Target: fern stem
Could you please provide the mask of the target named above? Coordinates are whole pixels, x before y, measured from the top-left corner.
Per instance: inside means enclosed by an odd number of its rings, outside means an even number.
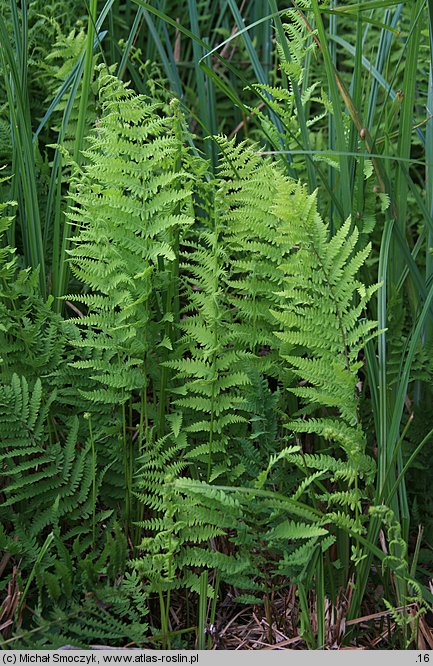
[[[133,484],[134,464],[134,441],[132,435],[127,436],[128,458],[128,480],[129,486],[130,504],[131,520],[137,517],[133,515],[133,497],[132,488]],[[129,400],[129,423],[130,429],[132,426],[133,419],[132,410],[132,397]]]
[[[92,429],[92,417],[91,413],[88,413],[89,433],[91,443],[92,457],[92,547],[93,551],[95,550],[96,532],[96,459],[95,444]]]
[[[317,648],[322,650],[325,646],[326,634],[325,605],[325,583],[324,578],[323,555],[320,546],[318,546],[318,554],[316,568],[316,597],[317,619]]]
[[[145,446],[146,450],[149,450],[150,443],[149,426],[148,404],[147,395],[147,384],[143,391],[142,397],[143,405],[142,409],[144,413],[144,422],[145,442]]]
[[[19,602],[18,607],[16,612],[19,617],[32,582],[36,574],[38,567],[42,561],[46,553],[49,549],[54,538],[53,531],[46,537],[45,541],[40,550],[37,558],[28,577],[26,585]]]
[[[208,571],[203,571],[200,576],[199,589],[199,601],[198,624],[197,650],[206,650],[206,630],[207,608],[207,599],[208,577]]]
[[[158,435],[159,438],[163,437],[166,429],[165,425],[167,410],[167,390],[169,378],[169,370],[167,366],[162,365],[160,379],[159,402]],[[173,273],[171,273],[172,277],[171,278],[170,284],[167,290],[165,308],[165,315],[172,312],[173,294]],[[170,321],[166,321],[164,328],[164,337],[172,343],[173,328]],[[168,355],[167,353],[168,349],[164,348],[163,360],[167,360]]]
[[[215,417],[215,379],[213,379],[212,382],[211,406],[210,423],[210,428],[208,446],[208,454],[207,477],[208,484],[210,480],[212,464],[213,446],[214,423]],[[216,371],[215,364],[216,356],[214,353],[213,362],[214,372]]]
[[[143,368],[143,372],[146,379],[144,388],[141,390],[140,409],[140,415],[138,439],[139,441],[139,455],[141,456],[149,447],[149,433],[148,412],[147,389],[147,377],[146,364],[144,361]]]
[[[179,289],[179,228],[176,226],[169,229],[170,243],[175,257],[171,264],[170,268],[169,283],[167,287],[165,302],[165,310],[164,315],[166,319],[164,329],[164,336],[169,342],[171,346],[173,345],[176,327],[179,321],[180,302]],[[162,437],[165,433],[165,424],[167,408],[167,388],[170,377],[169,374],[169,369],[166,365],[162,365],[161,370],[159,405],[160,407],[159,418],[158,437]],[[178,100],[174,99],[171,104],[175,121],[174,126],[174,134],[177,141],[178,148],[174,168],[175,173],[179,173],[182,167],[182,148],[183,144],[182,133],[181,117]],[[179,215],[182,210],[179,203],[174,210],[174,215]],[[164,346],[164,361],[168,358],[168,350]],[[175,189],[179,189],[180,185],[178,183]],[[171,322],[168,315],[172,316]]]
[[[168,633],[169,635],[167,620],[167,615],[165,606],[164,597],[161,584],[159,584],[158,587],[159,602],[160,608],[161,628],[162,636],[162,641],[163,649],[169,649],[169,642]]]
[[[122,422],[123,444],[123,461],[124,467],[125,489],[125,524],[126,533],[129,534],[131,515],[131,479],[129,457],[129,451],[127,443],[126,409],[125,403],[122,404]]]
[[[219,317],[219,311],[218,302],[214,298],[213,349],[211,365],[212,369],[212,383],[210,423],[210,428],[208,444],[208,454],[207,481],[209,482],[211,474],[213,450],[214,427],[215,415],[215,392],[218,373],[216,365],[219,325],[218,327]],[[217,226],[218,214],[214,209],[214,218],[215,224],[213,244],[214,260],[214,285],[213,292],[215,296],[218,292],[218,278],[219,274],[218,251],[218,231]]]

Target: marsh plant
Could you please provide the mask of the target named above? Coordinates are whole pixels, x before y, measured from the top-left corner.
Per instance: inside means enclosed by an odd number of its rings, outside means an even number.
[[[211,649],[238,646],[227,630],[240,617],[261,617],[263,632],[254,645],[278,643],[309,650],[350,645],[432,648],[430,621],[433,509],[430,497],[432,414],[431,405],[433,288],[431,274],[433,130],[430,5],[426,1],[346,3],[299,0],[289,6],[277,1],[162,2],[50,3],[0,1],[0,152],[4,167],[0,184],[0,319],[1,595],[2,648],[55,648],[66,644]]]

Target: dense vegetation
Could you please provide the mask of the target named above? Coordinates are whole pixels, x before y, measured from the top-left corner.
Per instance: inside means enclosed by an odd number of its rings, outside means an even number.
[[[275,0],[127,1],[0,0],[0,436],[1,479],[0,642],[3,649],[94,645],[214,649],[359,647],[432,649],[433,480],[433,359],[433,146],[432,3],[426,0],[349,2],[308,0],[286,3]]]

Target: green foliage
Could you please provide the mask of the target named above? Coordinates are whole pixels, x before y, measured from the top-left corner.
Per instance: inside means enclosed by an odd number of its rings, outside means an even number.
[[[281,267],[285,275],[284,307],[273,313],[284,329],[278,336],[286,347],[296,350],[296,354],[282,353],[301,383],[289,390],[304,401],[308,415],[320,408],[326,407],[330,416],[291,422],[286,426],[297,432],[313,432],[344,450],[353,471],[347,477],[353,481],[368,470],[372,478],[372,464],[364,456],[365,442],[358,416],[357,395],[358,372],[362,366],[359,356],[362,349],[374,333],[375,323],[362,318],[366,305],[378,286],[367,288],[355,278],[370,252],[370,246],[356,252],[358,233],[356,228],[350,231],[350,219],[345,223],[329,242],[328,229],[316,212],[314,195],[308,196],[298,185],[290,196],[287,186],[276,199],[275,209],[284,223],[283,229],[292,241],[294,249],[287,262]],[[302,216],[296,208],[296,200],[308,201],[308,209],[304,206]],[[331,417],[335,409],[339,419]]]
[[[277,342],[274,331],[275,323],[270,310],[281,302],[277,292],[282,288],[283,278],[279,267],[289,254],[291,247],[286,238],[280,237],[280,220],[273,210],[273,205],[278,189],[276,167],[259,155],[259,146],[248,146],[244,143],[239,144],[219,138],[218,143],[224,156],[219,172],[222,181],[218,205],[222,213],[222,224],[229,271],[226,281],[230,309],[236,313],[230,334],[240,347],[255,355],[255,366],[264,374],[278,377],[281,372],[277,359]]]
[[[233,348],[231,333],[231,313],[228,308],[224,286],[227,275],[227,259],[226,250],[221,240],[220,200],[217,193],[210,207],[210,218],[207,226],[202,229],[198,240],[185,241],[185,258],[180,267],[185,277],[187,306],[185,310],[188,314],[179,322],[182,333],[176,355],[182,357],[167,362],[168,367],[175,370],[175,381],[183,380],[180,387],[175,389],[174,407],[183,411],[183,427],[189,435],[190,449],[187,457],[202,464],[197,467],[208,480],[214,479],[226,472],[231,465],[228,449],[231,433],[236,433],[238,425],[245,422],[243,388],[250,380],[241,365],[247,355],[242,346]],[[235,467],[230,473],[236,477],[243,470]]]
[[[39,626],[31,632],[21,634],[13,644],[14,649],[57,649],[68,644],[77,649],[85,649],[92,645],[107,647],[121,647],[132,643],[139,648],[144,644],[148,628],[146,617],[148,613],[147,600],[136,574],[126,574],[120,585],[112,588],[99,588],[96,592],[92,592],[84,599],[70,603],[66,609],[57,608],[49,618],[36,617]],[[59,568],[50,583],[55,586],[59,578]],[[66,594],[62,589],[62,595]]]
[[[54,371],[60,363],[64,346],[64,335],[71,327],[52,311],[52,299],[45,300],[40,296],[38,272],[27,268],[21,268],[14,249],[4,245],[0,250],[0,329],[1,367],[0,374],[2,381],[8,382],[13,373],[24,374],[30,381]],[[0,229],[4,233],[12,220],[3,217]]]
[[[431,410],[432,187],[421,160],[432,163],[433,132],[424,114],[432,101],[428,86],[429,38],[422,0],[366,8],[302,0],[287,10],[270,0],[268,19],[260,2],[147,3],[141,0],[90,5],[33,1],[19,4],[0,0],[0,91],[8,102],[0,105],[0,155],[8,165],[8,179],[1,179],[0,304],[0,442],[2,583],[1,627],[4,647],[177,646],[206,646],[227,600],[262,605],[270,640],[275,627],[291,637],[299,631],[307,647],[320,648],[363,632],[355,622],[337,638],[334,627],[361,615],[379,588],[404,649],[419,641],[417,628],[430,597],[426,577],[430,563],[432,510],[429,494]],[[425,529],[415,540],[413,525],[426,522]],[[296,586],[299,611],[290,609]],[[341,620],[331,626],[334,605]],[[277,609],[284,598],[284,619]]]
[[[2,474],[9,480],[5,489],[5,499],[2,505],[3,519],[11,517],[11,510],[24,529],[26,524],[30,534],[36,535],[48,525],[56,525],[67,515],[71,523],[90,516],[90,490],[92,474],[91,461],[89,457],[89,446],[85,446],[77,453],[78,419],[71,423],[69,433],[64,443],[56,442],[54,433],[49,437],[47,422],[48,414],[55,395],[44,397],[42,410],[42,391],[41,382],[37,380],[30,393],[26,379],[13,375],[10,386],[3,386],[0,400],[3,431],[1,450],[1,458],[5,468]]]
[[[189,354],[168,364],[177,371],[176,380],[190,380],[174,392],[186,395],[173,403],[185,413],[178,421],[179,433],[184,431],[190,444],[193,433],[223,431],[213,416],[230,415],[229,409],[241,408],[240,419],[247,421],[248,401],[239,402],[233,387],[242,385],[243,374],[226,380],[220,369],[243,367],[249,388],[251,367],[271,374],[275,357],[257,365],[255,354],[266,343],[275,350],[277,337],[281,340],[281,353],[302,385],[289,388],[302,402],[301,412],[315,417],[290,421],[285,425],[294,432],[311,433],[331,444],[334,455],[300,453],[297,448],[285,449],[272,457],[267,469],[257,477],[256,489],[235,485],[228,496],[226,487],[182,480],[172,486],[173,473],[164,474],[168,459],[157,473],[159,451],[148,452],[139,477],[146,494],[141,496],[146,506],[154,508],[160,516],[141,525],[155,535],[142,541],[143,556],[135,565],[155,585],[155,571],[169,589],[183,584],[198,592],[199,569],[216,567],[223,580],[252,591],[257,587],[254,579],[281,574],[281,570],[269,568],[269,555],[275,547],[289,579],[309,580],[308,567],[318,549],[318,537],[323,537],[323,553],[337,539],[328,528],[354,536],[365,534],[365,520],[361,514],[361,502],[368,497],[360,483],[371,486],[375,476],[375,462],[365,454],[365,441],[358,415],[356,391],[361,366],[358,357],[366,341],[374,336],[375,323],[360,319],[376,286],[367,290],[356,277],[371,248],[356,252],[358,232],[347,222],[330,242],[326,224],[318,217],[314,197],[288,179],[274,166],[260,164],[260,158],[236,148],[229,157],[228,144],[222,142],[228,157],[222,171],[223,185],[217,192],[218,211],[228,210],[230,233],[200,232],[207,251],[196,244],[188,244],[187,284],[196,287],[187,291],[189,315],[180,323],[184,335],[179,342]],[[290,500],[270,492],[264,500],[260,491],[283,462],[298,470],[300,481]],[[238,548],[231,567],[214,544],[226,524],[232,527],[226,538]],[[328,511],[316,514],[298,502],[305,495],[328,504]],[[186,408],[197,411],[201,420],[189,427]],[[261,207],[252,207],[259,177],[261,184]],[[193,457],[206,461],[205,445],[191,452]],[[224,453],[236,438],[236,431],[219,446]],[[282,331],[271,333],[271,316],[280,323]],[[240,350],[235,354],[227,351],[229,339]],[[223,402],[225,385],[230,386],[230,402]],[[353,552],[354,565],[363,558],[357,547]],[[241,297],[248,292],[252,299],[244,308]],[[175,462],[177,447],[166,449]],[[328,417],[314,414],[324,409],[332,412]],[[230,366],[219,361],[230,353]],[[263,281],[254,278],[253,263]],[[308,517],[313,523],[300,523],[299,517]],[[319,495],[313,490],[317,483],[323,494]],[[228,285],[228,307],[223,284]],[[297,521],[285,519],[292,511]],[[189,568],[196,570],[191,580]],[[214,483],[215,473],[207,478]],[[307,538],[307,544],[296,543]]]
[[[158,115],[159,106],[134,95],[107,74],[101,85],[103,116],[85,154],[88,164],[79,175],[79,183],[73,195],[74,204],[68,216],[77,231],[77,241],[70,253],[72,270],[75,276],[92,290],[90,294],[68,296],[70,300],[83,304],[87,310],[85,317],[76,319],[76,323],[87,329],[87,335],[77,344],[82,348],[99,349],[97,358],[75,363],[75,368],[91,370],[96,388],[85,395],[92,401],[106,403],[123,403],[132,390],[144,390],[147,382],[144,367],[152,338],[152,319],[160,324],[164,314],[160,303],[150,300],[155,291],[164,289],[168,269],[158,272],[154,268],[172,264],[176,257],[173,250],[174,236],[192,222],[188,208],[189,192],[185,187],[190,176],[175,167],[180,149],[176,133],[176,118],[166,119]]]

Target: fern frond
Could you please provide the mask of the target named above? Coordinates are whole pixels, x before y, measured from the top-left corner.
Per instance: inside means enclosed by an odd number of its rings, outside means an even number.
[[[165,273],[157,270],[162,264],[170,264],[177,258],[173,248],[174,238],[191,224],[191,177],[176,164],[183,147],[179,142],[175,117],[159,116],[160,105],[135,95],[107,73],[102,72],[100,84],[102,116],[85,152],[87,163],[71,196],[72,203],[68,216],[78,233],[70,253],[72,270],[76,277],[92,289],[92,294],[73,298],[87,307],[87,314],[76,322],[86,334],[79,343],[81,347],[101,350],[100,355],[93,354],[86,362],[93,370],[94,389],[82,395],[93,402],[124,403],[133,390],[143,391],[148,381],[144,369],[147,354],[150,348],[150,321],[155,318],[154,294],[162,287]]]
[[[289,185],[282,179],[273,211],[281,218],[283,234],[291,239],[294,248],[287,263],[283,266],[285,288],[282,294],[285,300],[284,307],[273,313],[284,329],[277,333],[285,348],[296,349],[296,354],[282,354],[301,383],[289,390],[303,400],[310,411],[326,407],[338,414],[338,419],[316,419],[292,421],[287,426],[298,432],[315,432],[345,450],[350,465],[358,469],[364,459],[365,438],[359,423],[356,387],[360,367],[359,354],[364,344],[375,335],[375,322],[360,321],[360,316],[376,287],[367,290],[356,277],[369,252],[369,246],[357,253],[358,230],[352,229],[349,219],[329,241],[329,229],[316,212],[316,195],[308,196],[301,185]],[[306,202],[303,215],[299,217],[296,213],[302,200]]]

